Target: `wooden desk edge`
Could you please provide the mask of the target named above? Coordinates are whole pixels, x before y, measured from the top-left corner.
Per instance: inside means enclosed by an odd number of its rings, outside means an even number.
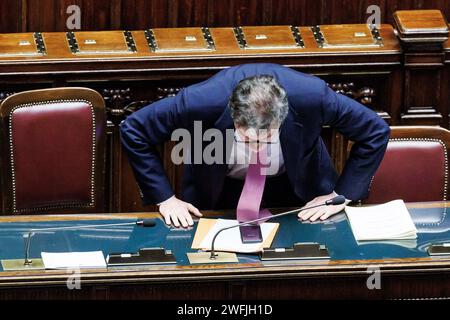
[[[385,260],[368,260],[361,264],[354,264],[354,261],[340,261],[326,262],[321,265],[310,265],[311,261],[299,262],[295,265],[274,265],[266,266],[261,263],[232,265],[190,266],[172,267],[158,266],[135,270],[129,269],[81,270],[80,275],[81,281],[86,284],[107,282],[113,284],[143,282],[153,282],[157,283],[170,282],[195,282],[209,280],[231,280],[236,279],[243,280],[285,278],[302,278],[352,276],[367,277],[369,268],[379,267],[381,274],[407,274],[441,273],[450,271],[450,259],[435,260],[427,259],[396,259],[399,263],[390,263]],[[56,285],[65,285],[71,273],[66,271],[58,270],[37,270],[25,272],[0,272],[0,287]]]

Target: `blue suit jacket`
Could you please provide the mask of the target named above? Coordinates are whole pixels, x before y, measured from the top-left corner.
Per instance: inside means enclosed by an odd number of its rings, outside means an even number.
[[[281,126],[280,139],[287,174],[294,190],[299,198],[308,201],[319,195],[328,194],[334,190],[352,201],[366,198],[371,180],[383,157],[389,137],[389,126],[373,111],[351,99],[333,91],[320,79],[279,65],[262,63],[241,65],[222,70],[206,81],[186,87],[175,96],[163,99],[149,105],[131,115],[122,123],[121,130],[122,143],[127,152],[142,194],[144,204],[160,203],[174,194],[165,174],[162,163],[156,150],[156,146],[170,139],[172,131],[177,128],[185,128],[193,134],[193,121],[202,121],[203,131],[213,127],[223,131],[234,127],[228,106],[228,101],[232,91],[241,79],[257,75],[266,74],[274,76],[287,92],[289,103],[288,116]],[[219,197],[227,170],[227,164],[195,164],[185,165],[182,198],[201,208],[213,208]],[[336,173],[320,135],[323,125],[330,125],[355,142],[348,160],[340,177]]]

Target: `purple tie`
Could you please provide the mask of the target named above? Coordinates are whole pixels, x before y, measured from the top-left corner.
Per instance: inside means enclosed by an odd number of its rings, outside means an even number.
[[[249,164],[242,192],[237,207],[237,220],[240,222],[244,222],[268,216],[272,214],[266,209],[260,210],[260,207],[266,179],[266,175],[261,173],[266,164],[267,150],[263,149],[258,152],[252,151],[251,156],[250,164]]]

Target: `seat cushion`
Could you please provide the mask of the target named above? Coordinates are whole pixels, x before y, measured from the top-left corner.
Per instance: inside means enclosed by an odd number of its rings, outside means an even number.
[[[22,106],[14,110],[10,118],[11,129],[13,184],[13,196],[15,211],[27,210],[42,207],[63,207],[67,205],[89,205],[93,200],[92,196],[93,188],[93,162],[94,158],[93,149],[94,130],[92,106],[87,102],[81,101],[67,101],[43,104]]]
[[[397,139],[389,142],[386,153],[380,166],[374,177],[370,188],[369,197],[365,203],[381,203],[396,199],[402,199],[407,202],[428,201],[440,201],[445,199],[447,176],[447,158],[445,146],[439,140],[406,140]]]

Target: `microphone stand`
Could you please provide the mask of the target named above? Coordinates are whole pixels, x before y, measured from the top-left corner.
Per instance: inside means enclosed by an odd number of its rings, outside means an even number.
[[[257,222],[271,219],[276,218],[287,215],[314,208],[322,206],[334,205],[338,205],[345,202],[345,196],[337,196],[321,204],[304,208],[299,208],[282,213],[270,216],[244,222],[228,227],[220,229],[214,236],[211,245],[211,251],[210,260],[215,260],[218,255],[215,251],[214,248],[215,241],[218,235],[223,231],[237,227],[248,225],[251,225]]]

